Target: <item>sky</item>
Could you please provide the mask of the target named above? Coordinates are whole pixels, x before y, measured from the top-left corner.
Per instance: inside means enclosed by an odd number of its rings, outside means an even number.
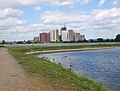
[[[28,40],[32,40],[34,37],[39,36],[39,33],[44,32],[49,32],[51,28],[52,29],[59,29],[63,26],[66,25],[66,27],[82,34],[83,35],[85,35],[86,39],[90,39],[103,38],[108,39],[106,38],[113,39],[114,39],[117,34],[120,34],[120,0],[0,0],[0,41],[3,40],[9,41]]]

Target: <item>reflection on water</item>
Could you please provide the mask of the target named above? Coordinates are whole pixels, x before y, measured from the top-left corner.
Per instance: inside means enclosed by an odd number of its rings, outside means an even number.
[[[120,91],[120,48],[117,48],[113,49],[99,50],[85,51],[69,52],[54,53],[48,54],[42,54],[37,56],[42,57],[46,57],[53,62],[58,63],[56,64],[60,63],[63,67],[67,68],[71,68],[76,74],[86,76],[96,81],[101,82],[111,91]]]

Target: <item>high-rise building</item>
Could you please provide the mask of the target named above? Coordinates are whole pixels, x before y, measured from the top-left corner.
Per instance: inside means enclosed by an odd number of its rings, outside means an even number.
[[[57,42],[55,41],[59,41],[59,30],[57,29],[54,29],[50,30],[50,41]]]
[[[85,35],[80,35],[80,41],[84,41],[85,39]]]
[[[67,28],[65,26],[61,28],[61,40],[63,41],[67,41]]]
[[[68,30],[68,41],[74,41],[74,34],[73,30]]]
[[[50,40],[50,33],[40,33],[39,40],[44,43],[51,41]]]
[[[47,33],[47,41],[50,42],[50,33],[51,32]]]
[[[75,39],[75,41],[79,41],[80,39],[80,33],[75,33],[74,37]]]
[[[80,33],[76,33],[72,30],[67,30],[67,27],[65,26],[63,27],[62,27],[60,31],[59,30],[57,29],[51,29],[49,33],[43,32],[45,33],[40,33],[39,37],[39,41],[44,42],[42,43],[49,42],[51,41],[52,42],[59,42],[57,41],[61,42],[65,42],[70,41],[68,42],[73,41],[84,41],[85,39],[85,35],[80,35]],[[33,41],[35,42],[36,40],[38,43],[38,37],[35,37]],[[59,31],[60,33],[60,34],[59,36]]]

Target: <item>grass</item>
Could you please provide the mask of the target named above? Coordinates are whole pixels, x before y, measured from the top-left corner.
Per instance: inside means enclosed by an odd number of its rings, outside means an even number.
[[[24,52],[35,51],[41,51],[50,50],[54,50],[67,49],[73,49],[86,48],[91,48],[104,47],[120,47],[120,44],[100,44],[96,45],[87,45],[73,46],[46,46],[38,47],[40,46],[36,47],[32,46],[34,47],[19,47],[19,49],[23,48],[24,49],[20,51]]]
[[[92,47],[113,47],[113,46],[115,47],[120,46],[120,45],[115,44],[113,45],[114,44],[107,45],[104,44],[100,45],[95,45],[79,46],[68,46],[60,47],[62,46],[58,47],[26,47],[12,48],[8,48],[10,53],[14,56],[17,60],[24,68],[27,74],[34,76],[40,77],[44,77],[51,85],[51,86],[56,87],[56,86],[59,87],[67,86],[71,88],[72,90],[70,91],[106,91],[102,86],[102,84],[100,83],[95,82],[85,77],[76,75],[75,73],[69,70],[62,67],[61,66],[51,62],[49,60],[40,58],[37,58],[32,55],[26,55],[25,53],[32,50],[33,51],[44,50],[67,49],[81,48]],[[68,90],[63,90],[66,91]]]

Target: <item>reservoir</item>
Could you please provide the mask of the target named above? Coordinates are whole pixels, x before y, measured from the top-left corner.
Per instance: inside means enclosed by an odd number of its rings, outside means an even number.
[[[101,82],[108,90],[109,91],[120,91],[120,48],[115,48],[111,49],[97,50],[80,51],[72,52],[65,52],[55,53],[43,54],[39,54],[36,56],[46,58],[53,62],[57,63],[55,64],[60,64],[64,67],[68,69],[69,68],[77,74],[80,75],[87,77],[97,82]]]

